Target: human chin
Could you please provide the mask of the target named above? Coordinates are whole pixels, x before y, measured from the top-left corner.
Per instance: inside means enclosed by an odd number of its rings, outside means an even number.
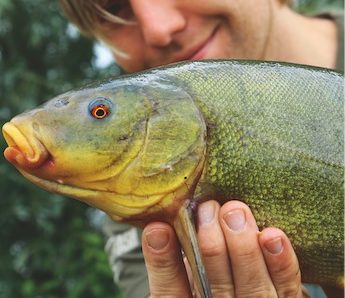
[[[115,55],[115,60],[116,62],[125,72],[130,73],[137,72],[146,69],[145,65],[141,59],[135,58],[135,56],[131,55],[126,56],[128,57],[124,57],[117,55]]]

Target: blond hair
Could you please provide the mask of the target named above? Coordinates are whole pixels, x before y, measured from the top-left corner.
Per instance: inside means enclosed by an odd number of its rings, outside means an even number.
[[[109,23],[125,25],[132,25],[135,23],[132,21],[128,21],[122,18],[112,14],[108,12],[105,8],[109,2],[113,0],[99,0],[95,1],[89,0],[59,0],[61,6],[66,16],[69,20],[72,23],[79,29],[81,33],[89,37],[92,37],[96,39],[105,43],[114,53],[123,57],[126,57],[127,55],[119,49],[115,47],[108,37],[104,32],[104,26],[101,25],[106,21]]]

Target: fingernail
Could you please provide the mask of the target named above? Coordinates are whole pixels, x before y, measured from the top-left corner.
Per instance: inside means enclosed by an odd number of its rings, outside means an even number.
[[[283,248],[282,241],[281,237],[277,237],[273,239],[265,242],[264,245],[267,250],[272,254],[279,254],[282,250]]]
[[[156,250],[160,250],[167,246],[167,245],[169,241],[169,236],[166,230],[162,229],[156,229],[146,234],[146,238],[148,245],[152,248]]]
[[[241,209],[235,209],[225,214],[223,218],[230,229],[237,232],[243,230],[244,227],[246,222],[245,215],[244,211]]]
[[[198,209],[198,221],[199,225],[202,225],[210,223],[214,219],[215,215],[215,207],[213,203],[209,202],[208,203],[204,203],[199,206]]]

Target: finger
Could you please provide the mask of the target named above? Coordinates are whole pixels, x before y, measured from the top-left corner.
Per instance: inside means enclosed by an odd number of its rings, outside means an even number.
[[[167,223],[149,223],[144,229],[142,239],[143,252],[148,273],[148,275],[151,297],[192,297],[187,276],[183,262],[181,251],[177,238],[174,231]]]
[[[225,238],[230,258],[236,297],[260,297],[266,295],[272,295],[275,291],[273,284],[270,278],[258,240],[258,229],[254,218],[248,206],[241,202],[237,201],[230,201],[222,206],[220,212],[220,221]]]
[[[259,234],[259,242],[262,249],[266,264],[272,280],[279,297],[302,297],[301,273],[300,272],[297,257],[288,238],[281,230],[274,228],[266,228]]]
[[[231,273],[231,268],[226,245],[222,230],[218,219],[218,215],[220,208],[219,204],[215,201],[210,201],[202,203],[198,207],[198,230],[197,235],[200,248],[210,285],[212,293],[214,297],[219,297],[220,294],[230,297],[234,297],[234,291]]]

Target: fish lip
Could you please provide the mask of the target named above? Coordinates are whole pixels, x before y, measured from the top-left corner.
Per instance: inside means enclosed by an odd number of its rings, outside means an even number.
[[[5,149],[4,154],[6,159],[17,167],[22,168],[38,168],[47,160],[50,155],[47,149],[37,137],[34,133],[30,133],[30,139],[27,134],[23,133],[21,129],[15,124],[11,121],[4,124],[2,130],[5,140],[9,147]]]

